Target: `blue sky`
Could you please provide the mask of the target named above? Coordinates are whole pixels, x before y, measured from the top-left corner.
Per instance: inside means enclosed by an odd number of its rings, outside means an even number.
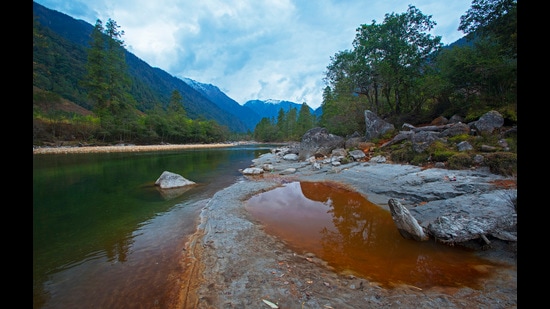
[[[94,25],[98,18],[105,23],[111,17],[125,33],[122,37],[128,50],[153,67],[157,67],[179,78],[187,77],[202,83],[213,84],[241,105],[252,99],[269,100],[286,100],[298,103],[305,102],[314,109],[321,105],[326,67],[330,64],[330,57],[340,51],[351,50],[356,29],[362,24],[383,23],[385,13],[405,13],[410,3],[426,15],[430,15],[437,24],[431,35],[442,37],[442,43],[449,44],[465,35],[457,30],[461,16],[470,8],[472,0],[293,0],[243,0],[237,1],[205,0],[36,0],[39,4]]]

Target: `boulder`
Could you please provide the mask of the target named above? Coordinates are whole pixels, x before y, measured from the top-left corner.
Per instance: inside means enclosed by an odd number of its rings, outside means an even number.
[[[158,179],[156,180],[155,185],[161,187],[159,188],[164,189],[176,188],[197,184],[194,182],[189,180],[178,174],[167,171],[164,171]]]
[[[242,170],[242,174],[247,175],[258,175],[263,174],[265,170],[262,168],[252,167],[248,167],[250,168],[244,168],[246,169]]]
[[[493,133],[493,131],[502,127],[504,123],[504,119],[498,111],[492,110],[483,115],[476,121],[470,123],[470,128],[474,130],[476,133],[480,135]]]
[[[408,239],[419,241],[425,241],[429,239],[429,235],[426,234],[423,229],[417,221],[410,213],[407,208],[402,205],[397,199],[391,198],[388,202],[393,220],[401,236]]]
[[[395,129],[394,125],[385,121],[377,116],[376,114],[369,110],[365,110],[364,115],[366,127],[366,131],[365,135],[366,137],[366,141],[370,141],[381,136],[387,132],[391,131]]]
[[[309,130],[303,135],[300,145],[299,154],[298,153],[299,160],[305,160],[312,156],[329,156],[334,149],[340,148],[344,148],[345,144],[345,140],[343,137],[332,134],[330,134],[326,128],[317,127]]]

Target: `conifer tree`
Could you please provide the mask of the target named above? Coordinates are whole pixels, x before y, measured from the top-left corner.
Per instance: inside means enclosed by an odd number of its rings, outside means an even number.
[[[129,93],[131,82],[127,70],[124,53],[124,42],[122,38],[124,31],[119,30],[120,26],[113,20],[109,19],[104,27],[102,21],[98,19],[91,34],[90,48],[88,50],[88,61],[86,65],[87,73],[83,81],[83,85],[87,88],[89,98],[96,114],[100,118],[102,127],[106,135],[115,134],[119,134],[120,139],[130,131],[135,117],[132,107],[134,104],[134,99]]]

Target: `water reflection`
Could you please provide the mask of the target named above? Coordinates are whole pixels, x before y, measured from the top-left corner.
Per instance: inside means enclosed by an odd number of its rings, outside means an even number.
[[[182,252],[188,235],[194,232],[198,215],[206,200],[219,190],[233,184],[243,176],[238,169],[248,166],[253,159],[270,150],[272,145],[254,145],[223,148],[178,150],[157,152],[41,155],[33,155],[33,308],[175,308],[174,302],[179,301]],[[153,183],[166,169],[198,183],[191,187],[180,190],[161,191]]]
[[[430,241],[420,242],[404,239],[397,230],[389,212],[365,199],[362,195],[331,182],[292,182],[278,188],[252,197],[247,203],[246,208],[254,217],[265,225],[266,231],[283,239],[295,250],[302,253],[312,252],[340,272],[350,273],[367,278],[388,288],[403,284],[424,288],[436,286],[480,288],[480,280],[489,276],[491,268],[498,266],[493,263],[479,258],[470,251],[457,247],[451,247]]]

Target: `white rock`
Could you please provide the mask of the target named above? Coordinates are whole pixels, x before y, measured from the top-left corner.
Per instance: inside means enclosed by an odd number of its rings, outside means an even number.
[[[158,179],[156,180],[155,185],[160,186],[160,188],[164,189],[169,188],[174,188],[186,186],[195,184],[195,182],[189,180],[178,174],[172,173],[173,172],[164,171]]]

